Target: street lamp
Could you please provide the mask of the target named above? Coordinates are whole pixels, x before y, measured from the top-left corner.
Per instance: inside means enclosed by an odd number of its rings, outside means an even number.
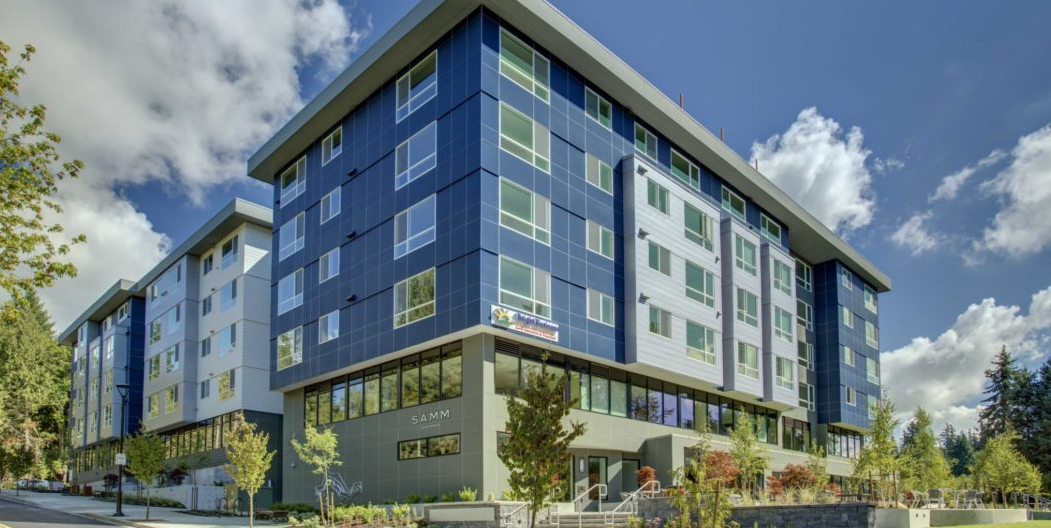
[[[118,455],[119,476],[117,493],[115,517],[121,517],[125,516],[122,510],[124,473],[125,459],[124,448],[125,432],[125,419],[128,396],[131,386],[125,383],[123,384],[116,384],[115,386],[121,398],[120,446],[120,451]]]

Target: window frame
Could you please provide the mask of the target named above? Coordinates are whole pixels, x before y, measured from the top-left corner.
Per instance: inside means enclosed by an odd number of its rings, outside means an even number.
[[[863,286],[864,290],[864,304],[867,309],[874,314],[878,314],[878,299],[875,290],[865,283]]]
[[[648,329],[651,334],[670,340],[672,339],[672,327],[671,312],[654,305],[649,305],[649,310]],[[656,327],[654,326],[655,322],[654,317],[655,313],[657,317],[656,322]]]
[[[399,328],[432,317],[436,314],[437,281],[436,268],[432,267],[408,277],[395,284],[393,298],[393,328]],[[412,285],[412,281],[422,280],[427,275],[431,275],[431,295],[430,300],[414,305],[409,305],[412,298],[409,289]],[[416,317],[412,317],[413,311],[421,311],[425,314]],[[404,309],[399,311],[399,301],[403,302]],[[404,291],[404,299],[399,298]],[[403,315],[404,320],[400,321]],[[427,312],[429,306],[429,314]]]
[[[515,310],[520,310],[548,320],[551,316],[551,276],[548,272],[501,254],[498,263],[498,294],[500,303]],[[526,297],[519,293],[505,288],[503,275],[505,263],[524,267],[530,269],[530,296]],[[511,304],[503,300],[505,294],[533,303],[533,310]],[[543,277],[544,287],[544,296],[546,300],[537,299],[538,288],[542,287],[538,280],[538,274]],[[546,311],[536,309],[539,305],[542,309],[546,307]]]
[[[712,217],[700,209],[684,201],[684,236],[689,240],[699,245],[709,251],[713,251],[714,243],[714,223]],[[689,216],[694,213],[699,216],[701,227],[700,232],[693,230],[689,223]]]
[[[651,178],[647,178],[647,204],[661,213],[670,216],[670,195],[668,189],[658,183]]]
[[[850,346],[846,345],[842,345],[844,364],[849,367],[856,367],[856,354]]]
[[[794,298],[793,286],[795,281],[793,280],[795,275],[794,271],[791,266],[779,259],[774,258],[772,281],[774,289]],[[781,277],[783,271],[785,276]]]
[[[855,315],[848,307],[841,305],[842,313],[843,323],[847,328],[854,329],[855,327],[854,321]]]
[[[769,240],[780,245],[781,243],[781,225],[775,221],[764,213],[760,212],[760,233]],[[776,237],[771,231],[772,229],[776,229]]]
[[[303,305],[304,283],[304,273],[303,268],[299,268],[281,278],[278,282],[278,292],[277,315],[281,315]],[[291,278],[292,282],[293,293],[291,298],[284,301],[281,300],[281,284]]]
[[[278,371],[292,367],[302,362],[303,350],[303,326],[298,326],[294,328],[286,331],[279,335],[277,341],[277,360],[276,367]],[[285,357],[289,358],[286,365],[282,366],[282,340],[287,336],[291,341],[289,352]]]
[[[796,264],[796,279],[797,285],[801,287],[808,292],[812,292],[813,274],[812,266],[798,258],[795,258]],[[799,276],[801,271],[803,272],[803,277]]]
[[[779,356],[775,356],[775,386],[785,389],[794,391],[796,390],[795,375],[796,364],[789,359]]]
[[[586,171],[585,178],[588,183],[595,187],[612,196],[614,194],[613,171],[612,166],[600,159],[588,151],[585,155]],[[608,170],[608,186],[603,184],[605,177],[604,172]]]
[[[412,65],[406,73],[399,77],[395,83],[396,91],[396,123],[400,122],[437,95],[438,65],[438,50],[434,49]],[[420,84],[412,87],[413,75],[417,70],[433,58],[434,63],[433,72],[422,79]],[[429,78],[433,80],[425,85],[421,84]],[[403,86],[407,90],[407,94],[402,95]],[[412,89],[420,87],[414,96]],[[405,102],[400,102],[403,98]]]
[[[321,162],[323,167],[333,160],[335,157],[340,155],[342,150],[342,125],[338,126],[322,140],[322,157]],[[332,139],[337,136],[339,136],[339,144],[333,147],[334,139]]]
[[[847,405],[853,406],[857,406],[857,391],[853,387],[845,386],[846,391],[845,401]]]
[[[865,319],[865,340],[867,345],[877,350],[879,349],[879,344],[878,327],[873,323]]]
[[[550,129],[536,120],[505,102],[501,100],[498,129],[499,133],[499,145],[501,150],[531,165],[545,173],[551,174],[551,153],[550,149],[551,139]],[[531,131],[530,145],[525,145],[504,131],[505,119],[505,110],[529,122]],[[539,137],[545,137],[543,145],[545,153],[541,154],[538,142]],[[505,147],[505,141],[509,142],[511,146],[519,148],[522,152],[517,151],[513,148]],[[527,159],[524,155],[525,150],[531,153],[532,159]]]
[[[658,141],[657,136],[646,127],[636,120],[634,123],[634,146],[636,151],[653,161],[657,161],[658,153]],[[639,140],[640,130],[643,134],[642,148],[640,148],[640,138]],[[652,154],[650,151],[650,144],[652,138]]]
[[[615,327],[616,319],[616,303],[614,298],[598,290],[589,288],[586,290],[587,302],[587,315],[588,319],[608,326]],[[609,307],[609,321],[605,321],[606,303]],[[598,305],[597,313],[592,310]]]
[[[755,380],[759,380],[759,348],[755,345],[742,341],[738,341],[737,345],[736,364],[736,374],[742,376]],[[747,351],[747,361],[742,362],[742,358]]]
[[[306,182],[306,155],[303,155],[283,171],[276,180],[279,187],[279,197],[281,208],[283,208],[299,196],[305,192]],[[295,174],[293,179],[286,183],[286,177],[293,170]]]
[[[734,217],[746,222],[747,212],[747,202],[739,195],[723,184],[721,191],[721,200],[722,208],[731,214]],[[735,199],[741,202],[741,210],[739,211],[733,208],[734,199]]]
[[[795,319],[791,313],[775,305],[774,310],[774,322],[773,329],[774,337],[790,344],[794,342],[794,332],[793,328],[796,322]],[[786,329],[781,327],[786,325]]]
[[[758,328],[759,316],[759,303],[758,296],[751,292],[741,287],[737,287],[735,297],[735,306],[736,320],[750,326]],[[752,305],[754,305],[754,313],[752,313]],[[747,295],[742,300],[742,294]],[[744,306],[742,308],[742,302],[744,302]],[[747,301],[755,301],[751,303]]]
[[[613,231],[605,226],[589,218],[586,222],[587,238],[586,242],[588,251],[595,253],[610,260],[614,260],[615,254],[615,236]],[[605,247],[608,241],[608,248]],[[592,239],[597,237],[597,241]],[[592,247],[597,243],[597,247]]]
[[[690,187],[696,190],[700,191],[700,167],[684,155],[674,148],[671,148],[671,156],[669,165],[671,174]],[[680,167],[676,167],[676,160],[686,164],[685,171]]]
[[[395,215],[393,227],[394,235],[393,251],[395,260],[411,253],[432,243],[436,240],[436,213],[437,207],[436,194],[432,194]],[[414,213],[426,215],[427,211],[421,208],[430,207],[430,222],[428,227],[417,233],[411,233],[410,230],[413,224],[412,220],[418,217]],[[399,223],[405,223],[405,240],[399,240],[400,233]]]
[[[341,206],[341,185],[322,197],[319,204],[319,225],[323,225],[340,214]],[[325,214],[326,208],[328,209],[328,215]]]
[[[758,266],[758,249],[756,245],[739,234],[734,234],[734,260],[735,268],[739,269],[753,276],[757,276]],[[750,248],[751,254],[750,262],[744,258],[744,253],[746,248]]]
[[[504,177],[500,177],[498,192],[499,225],[543,244],[549,246],[551,241],[551,204],[549,199],[535,192]],[[505,185],[529,195],[530,202],[529,206],[532,218],[528,219],[523,218],[514,212],[505,209]],[[519,228],[525,226],[516,226],[515,223],[521,223],[529,226],[531,233],[526,232]],[[545,226],[541,226],[537,220],[542,216],[544,219]],[[511,218],[505,221],[505,215]],[[542,211],[542,215],[538,214]]]
[[[339,275],[340,258],[340,247],[337,247],[323,254],[319,259],[319,263],[318,268],[319,272],[319,284],[323,283]],[[327,269],[329,273],[325,276],[324,271]],[[333,264],[333,256],[335,261]]]
[[[803,326],[806,331],[814,331],[813,307],[804,300],[798,298],[796,299],[797,305],[797,323]],[[799,310],[800,306],[806,307],[802,312]]]
[[[714,329],[700,323],[695,322],[691,320],[686,320],[686,355],[687,357],[709,365],[716,365],[716,350],[717,336]],[[692,346],[690,337],[691,327],[697,328],[702,334],[704,343],[707,349],[703,349]]]
[[[437,165],[437,121],[433,121],[417,131],[397,145],[394,152],[395,158],[395,191],[399,190],[435,169]],[[414,146],[418,147],[424,143],[414,143],[422,134],[434,134],[431,143],[423,146],[430,148],[430,153],[413,163]],[[405,168],[398,167],[403,156],[404,151]]]
[[[531,94],[546,102],[550,102],[550,60],[537,52],[535,48],[506,29],[501,27],[500,43],[498,52],[499,66],[499,71],[502,76],[507,78]],[[508,38],[531,53],[531,72],[527,72],[507,59],[505,59],[504,52],[504,38]],[[543,80],[538,81],[537,74],[541,69],[545,70],[543,76],[546,80],[546,84]],[[522,76],[521,80],[515,77],[515,73]],[[513,69],[512,74],[504,69]],[[525,84],[527,78],[530,85]]]
[[[648,268],[669,277],[672,277],[671,266],[671,253],[669,249],[651,240],[648,240]],[[654,267],[654,248],[656,248],[657,267]]]
[[[840,272],[841,283],[843,287],[847,290],[853,290],[853,284],[852,273],[845,267],[841,267]]]
[[[684,282],[685,286],[685,296],[711,308],[715,308],[714,290],[715,292],[714,278],[714,274],[702,266],[695,263],[686,259],[685,264]],[[702,289],[698,289],[690,285],[690,271],[691,267],[699,271],[701,275]],[[707,291],[710,287],[712,291]]]
[[[339,321],[340,311],[336,309],[320,316],[318,320],[318,345],[323,344],[338,339],[340,334]],[[334,317],[335,323],[334,333],[333,334],[332,321]]]
[[[278,239],[278,258],[279,262],[293,255],[305,247],[305,212],[301,212],[293,218],[287,221],[279,228]],[[292,233],[293,240],[287,242],[283,240],[286,232]],[[287,227],[290,231],[285,231]]]
[[[600,95],[589,87],[585,86],[585,115],[608,130],[612,130],[612,105],[607,99]],[[595,115],[592,115],[589,100],[592,95],[595,102]],[[602,115],[603,102],[607,110],[608,115],[604,116]]]

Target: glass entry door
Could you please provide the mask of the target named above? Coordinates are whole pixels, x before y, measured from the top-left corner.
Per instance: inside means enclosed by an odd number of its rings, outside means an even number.
[[[632,493],[637,490],[639,486],[637,482],[637,472],[640,468],[640,461],[631,459],[623,459],[621,465],[621,491],[624,493]]]
[[[607,457],[588,457],[588,484],[589,488],[598,484],[608,484],[607,471]],[[597,488],[591,490],[588,497],[593,500],[599,499],[599,491]]]

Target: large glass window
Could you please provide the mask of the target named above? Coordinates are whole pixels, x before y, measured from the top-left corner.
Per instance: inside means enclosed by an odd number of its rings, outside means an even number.
[[[865,334],[866,344],[871,347],[877,349],[879,348],[878,335],[878,331],[875,325],[871,322],[865,320]]]
[[[796,261],[796,279],[797,285],[804,289],[806,291],[811,291],[812,287],[813,274],[811,266],[797,258]]]
[[[640,124],[635,122],[635,149],[644,154],[653,160],[657,160],[657,140],[656,136]]]
[[[807,452],[810,447],[810,434],[809,425],[805,422],[785,417],[783,418],[782,441],[782,446],[786,449],[801,452]]]
[[[500,224],[545,244],[550,244],[550,202],[545,198],[501,177],[500,184]]]
[[[153,381],[159,377],[160,373],[160,368],[161,354],[157,354],[147,360],[148,380]]]
[[[868,286],[869,285],[864,285],[864,301],[865,307],[869,310],[874,313],[878,313],[877,299],[877,295],[874,289]]]
[[[799,406],[807,409],[811,411],[815,411],[815,391],[814,386],[808,384],[801,379],[798,384],[799,392]]]
[[[237,338],[237,323],[233,323],[220,331],[219,338],[219,356],[222,357],[230,353],[236,348]]]
[[[318,329],[319,327],[319,343],[324,343],[337,338],[339,335],[339,311],[336,310],[324,315],[319,318]]]
[[[773,259],[773,287],[789,296],[793,295],[792,286],[792,279],[793,275],[791,266],[777,259]]]
[[[613,194],[613,174],[611,166],[599,159],[591,153],[586,153],[586,178],[587,182],[599,188],[608,194]]]
[[[751,326],[758,326],[758,300],[757,296],[741,288],[737,288],[737,301],[736,316],[737,320],[745,323]]]
[[[281,193],[280,196],[281,208],[286,205],[305,191],[306,181],[306,157],[304,156],[283,172],[280,178]]]
[[[380,373],[377,369],[364,375],[364,416],[378,414],[380,410]]]
[[[750,344],[739,342],[737,352],[737,374],[754,379],[758,379],[758,348]]]
[[[221,255],[221,268],[225,269],[235,263],[238,258],[239,247],[238,236],[235,235],[222,244],[220,251]]]
[[[399,384],[398,375],[398,367],[397,363],[392,363],[383,366],[380,379],[381,393],[380,412],[386,412],[398,409],[398,388]]]
[[[399,145],[396,150],[396,175],[395,190],[399,189],[433,169],[436,165],[436,145],[437,133],[436,122],[432,122]]]
[[[588,299],[588,318],[610,326],[614,326],[615,310],[614,298],[596,290],[587,289]]]
[[[843,324],[849,328],[854,328],[854,314],[845,306],[843,306],[841,311],[842,311]]]
[[[340,264],[340,250],[338,247],[321,256],[319,260],[319,283],[324,282],[338,275]]]
[[[585,108],[586,114],[606,128],[611,129],[612,113],[612,108],[610,103],[604,98],[589,88],[585,88]]]
[[[235,369],[231,369],[219,375],[219,400],[225,400],[235,396],[236,382],[236,373]]]
[[[347,419],[347,405],[345,385],[342,381],[332,383],[331,398],[331,422],[337,422]]]
[[[587,220],[587,246],[589,250],[610,259],[614,258],[614,236],[612,231],[604,226],[592,220]]]
[[[775,357],[775,384],[779,387],[790,390],[795,390],[794,380],[795,376],[795,364],[789,359],[781,357]]]
[[[848,290],[852,290],[853,288],[852,273],[845,267],[841,269],[841,282],[843,287]]]
[[[395,328],[432,316],[435,312],[435,269],[432,268],[408,278],[396,284],[394,290],[394,324]]]
[[[398,460],[408,460],[457,454],[460,454],[460,433],[447,435],[423,439],[402,441],[398,442]]]
[[[814,368],[814,348],[813,344],[802,341],[797,341],[797,348],[798,364],[803,367],[810,369]]]
[[[434,350],[421,354],[421,390],[420,403],[427,403],[438,401],[441,396],[440,354],[438,350]]]
[[[303,301],[303,270],[300,268],[280,280],[278,284],[278,315],[282,314],[301,305]]]
[[[813,311],[812,306],[805,302],[797,299],[797,320],[798,324],[803,326],[806,330],[811,331],[813,330]]]
[[[341,126],[337,128],[322,141],[322,166],[326,165],[326,164],[341,153],[342,143],[342,129]]]
[[[712,365],[716,365],[715,348],[715,331],[705,326],[691,321],[687,321],[686,326],[686,355],[690,357]]]
[[[519,39],[506,30],[501,30],[500,55],[500,73],[545,101],[549,101],[549,61]]]
[[[395,216],[394,229],[395,236],[394,255],[395,260],[434,241],[436,234],[436,195],[433,194]]]
[[[697,190],[700,190],[700,168],[674,149],[671,149],[671,173],[687,184]]]
[[[736,234],[735,239],[735,266],[752,275],[756,275],[757,265],[756,245],[751,242]]]
[[[793,326],[794,321],[791,313],[778,307],[774,307],[774,333],[775,337],[788,343],[793,343]]]
[[[279,260],[282,260],[293,254],[304,247],[305,227],[305,213],[301,213],[281,226],[279,233]]]
[[[669,214],[669,194],[667,189],[652,180],[647,178],[647,201],[648,205],[665,214]]]
[[[649,306],[649,332],[671,339],[671,313],[667,311],[654,306]]]
[[[722,189],[722,207],[733,215],[742,220],[745,220],[746,210],[745,201],[739,196],[725,186]]]
[[[778,244],[781,244],[781,228],[779,224],[767,216],[763,212],[760,215],[760,230],[762,234],[770,240]]]
[[[710,251],[713,249],[713,225],[712,218],[689,204],[684,202],[684,220],[685,234],[686,238],[700,245]]]
[[[457,348],[444,347],[442,354],[441,369],[441,397],[445,399],[462,396],[462,362],[461,349]]]
[[[180,364],[179,349],[178,343],[164,351],[165,361],[165,372],[171,372],[178,369]],[[94,389],[91,393],[95,393]]]
[[[236,306],[237,296],[238,296],[237,279],[235,278],[220,288],[220,312],[224,312]]]
[[[671,276],[670,264],[670,251],[667,249],[653,242],[648,242],[648,259],[649,267],[663,274]]]
[[[298,364],[302,361],[302,352],[303,348],[302,333],[302,327],[298,327],[283,333],[278,337],[277,350],[277,368],[280,370]]]
[[[402,407],[410,407],[420,404],[420,359],[418,355],[412,355],[401,360],[401,403]]]
[[[323,224],[333,218],[340,213],[341,207],[341,188],[338,187],[326,195],[321,199],[320,206],[320,224]]]
[[[179,406],[179,388],[177,384],[173,386],[169,387],[164,391],[165,413],[172,413],[178,410]]]
[[[685,268],[686,296],[702,303],[709,307],[714,307],[714,275],[710,272],[695,264],[686,260]]]
[[[546,272],[516,261],[506,257],[501,257],[500,264],[500,302],[515,309],[519,309],[549,319],[551,315],[550,294],[550,275]]]
[[[879,363],[875,359],[871,358],[866,358],[866,373],[867,381],[874,384],[880,384]]]
[[[546,172],[550,171],[550,134],[549,129],[505,103],[501,102],[500,125],[500,148],[520,158]]]
[[[408,72],[398,79],[396,86],[397,96],[396,121],[401,120],[435,96],[437,92],[437,49],[421,60]]]

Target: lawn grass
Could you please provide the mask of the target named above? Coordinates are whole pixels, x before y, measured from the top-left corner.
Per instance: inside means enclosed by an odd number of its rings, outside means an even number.
[[[952,528],[1051,528],[1051,521],[1045,520],[1038,520],[1019,523],[990,524],[968,525],[955,526]]]

